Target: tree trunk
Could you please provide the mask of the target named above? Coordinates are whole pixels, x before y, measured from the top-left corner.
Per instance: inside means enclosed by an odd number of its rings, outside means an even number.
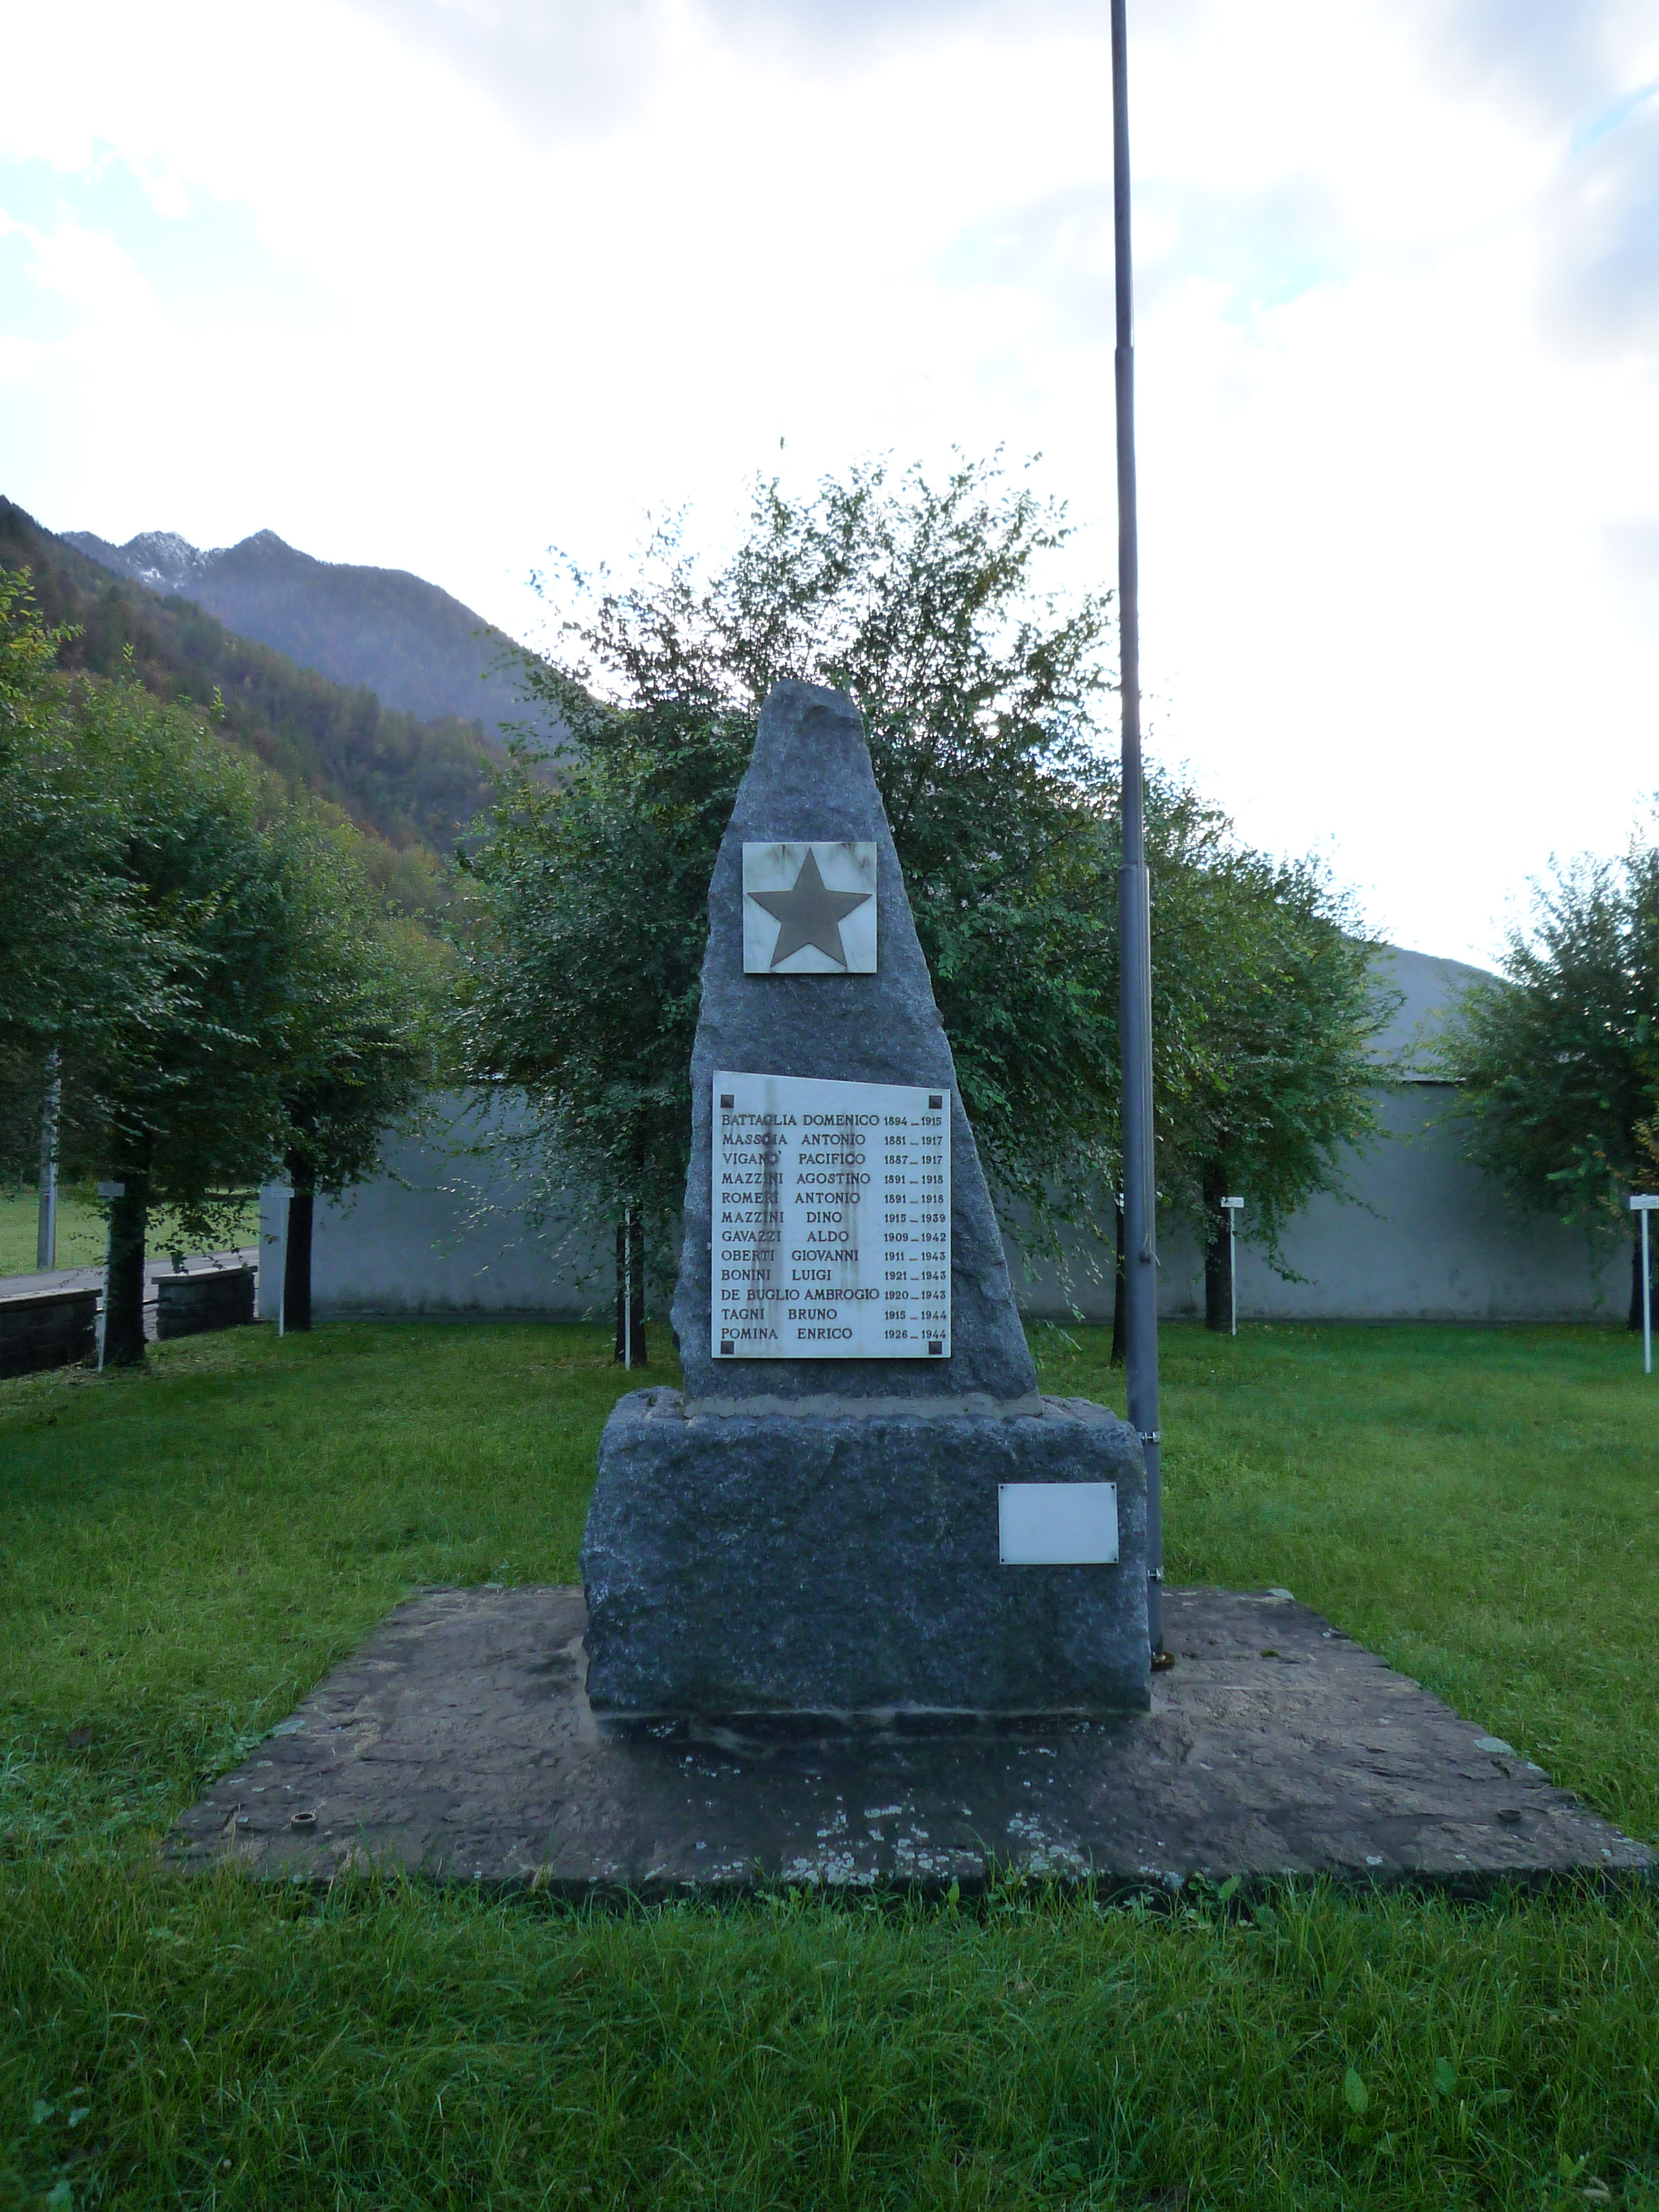
[[[104,1364],[110,1368],[143,1364],[146,1357],[143,1326],[144,1278],[150,1178],[148,1169],[128,1166],[118,1177],[125,1184],[124,1194],[111,1200],[104,1318]]]
[[[1212,1332],[1231,1332],[1232,1301],[1231,1245],[1228,1231],[1228,1217],[1221,1206],[1221,1199],[1228,1194],[1224,1172],[1218,1167],[1207,1170],[1203,1178],[1203,1200],[1205,1214],[1205,1326]]]
[[[287,1206],[283,1298],[283,1327],[284,1333],[307,1332],[312,1328],[312,1284],[314,1203],[314,1171],[308,1159],[296,1153],[289,1155],[286,1163],[291,1193]]]
[[[1114,1282],[1112,1334],[1110,1364],[1115,1367],[1124,1366],[1127,1356],[1127,1285],[1125,1239],[1125,1218],[1121,1193],[1115,1194],[1115,1254]]]
[[[627,1368],[644,1367],[647,1363],[645,1328],[644,1255],[643,1227],[636,1214],[630,1211],[615,1231],[617,1281],[615,1361]]]

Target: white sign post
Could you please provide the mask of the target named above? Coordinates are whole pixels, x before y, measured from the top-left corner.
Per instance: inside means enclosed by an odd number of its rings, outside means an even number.
[[[1630,1209],[1640,1215],[1642,1305],[1644,1344],[1644,1372],[1650,1375],[1653,1372],[1650,1257],[1650,1217],[1659,1206],[1659,1194],[1632,1195],[1629,1200]]]
[[[48,1055],[50,1075],[43,1107],[39,1158],[36,1268],[41,1273],[56,1269],[58,1204],[58,1127],[61,1096],[58,1049],[54,1046]]]
[[[1242,1196],[1225,1196],[1219,1201],[1227,1216],[1229,1243],[1229,1272],[1231,1312],[1231,1333],[1235,1338],[1237,1334],[1236,1224],[1237,1212],[1243,1208],[1245,1201]]]
[[[97,1351],[97,1371],[101,1373],[105,1367],[105,1353],[110,1272],[112,1252],[112,1214],[107,1231],[104,1291],[98,1314],[96,1347]],[[125,1186],[123,1181],[105,1181],[97,1182],[96,1194],[100,1198],[113,1200],[125,1196]]]

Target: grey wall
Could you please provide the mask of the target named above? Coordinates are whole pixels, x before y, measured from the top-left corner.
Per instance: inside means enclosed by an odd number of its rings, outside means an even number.
[[[573,1320],[590,1312],[611,1291],[611,1264],[588,1238],[556,1224],[538,1232],[524,1222],[526,1188],[500,1157],[474,1152],[517,1125],[521,1117],[513,1103],[484,1094],[441,1094],[427,1102],[419,1135],[393,1138],[386,1148],[386,1174],[314,1209],[313,1304],[318,1315],[533,1312]],[[283,1267],[287,1200],[272,1188],[260,1193],[259,1318],[276,1318]]]
[[[1238,1309],[1241,1319],[1365,1320],[1580,1320],[1620,1317],[1628,1279],[1628,1258],[1548,1220],[1516,1215],[1462,1155],[1455,1133],[1442,1121],[1456,1094],[1449,1086],[1419,1081],[1379,1089],[1376,1103],[1387,1135],[1366,1154],[1350,1156],[1344,1180],[1350,1201],[1318,1198],[1296,1218],[1285,1240],[1285,1259],[1303,1281],[1285,1281],[1242,1239],[1238,1253]],[[1019,1294],[1033,1318],[1108,1320],[1110,1316],[1109,1255],[1097,1254],[1104,1279],[1091,1279],[1081,1250],[1071,1254],[1067,1281],[1049,1267],[1036,1270]],[[1202,1250],[1188,1229],[1165,1222],[1160,1231],[1160,1311],[1168,1317],[1202,1316],[1204,1306]],[[1020,1261],[1010,1253],[1018,1286]]]
[[[1249,1188],[1237,1264],[1240,1318],[1473,1321],[1620,1318],[1627,1291],[1628,1256],[1538,1215],[1517,1213],[1463,1157],[1455,1121],[1455,1087],[1425,1075],[1435,1027],[1459,989],[1484,973],[1461,963],[1389,947],[1377,959],[1379,981],[1401,1001],[1378,1041],[1379,1063],[1395,1073],[1375,1093],[1384,1136],[1366,1152],[1350,1153],[1341,1172],[1346,1198],[1319,1197],[1293,1221],[1283,1256],[1300,1281],[1285,1281],[1249,1243]],[[1034,1270],[1021,1293],[1026,1311],[1037,1318],[1110,1317],[1109,1255],[1073,1247],[1064,1278],[1052,1267]],[[1203,1315],[1202,1249],[1190,1228],[1168,1220],[1160,1225],[1160,1311],[1172,1318]]]
[[[1380,980],[1403,1000],[1379,1044],[1379,1062],[1392,1072],[1376,1094],[1385,1135],[1366,1153],[1351,1155],[1343,1172],[1348,1201],[1321,1197],[1296,1218],[1285,1240],[1285,1258],[1300,1281],[1282,1280],[1249,1245],[1249,1188],[1239,1262],[1239,1312],[1245,1318],[1471,1321],[1620,1318],[1626,1290],[1629,1257],[1536,1216],[1518,1216],[1465,1160],[1449,1116],[1456,1091],[1425,1075],[1426,1041],[1451,995],[1480,972],[1455,962],[1389,947],[1379,958]],[[422,1135],[392,1141],[386,1176],[317,1210],[313,1295],[319,1314],[536,1312],[568,1319],[594,1312],[614,1287],[609,1254],[560,1228],[534,1233],[521,1219],[526,1191],[499,1158],[468,1157],[467,1148],[514,1124],[510,1101],[450,1096],[432,1102]],[[1029,1270],[1011,1246],[1010,1267],[1023,1308],[1034,1318],[1109,1318],[1111,1255],[1105,1244],[1073,1249],[1064,1279],[1051,1267]],[[1178,1223],[1162,1224],[1160,1310],[1172,1317],[1202,1314],[1202,1260],[1195,1237]],[[262,1195],[259,1315],[276,1317],[286,1205],[269,1192]]]

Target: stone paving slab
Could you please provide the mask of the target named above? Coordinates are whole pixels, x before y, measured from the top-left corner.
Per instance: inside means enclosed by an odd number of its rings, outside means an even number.
[[[583,1692],[585,1606],[580,1588],[432,1589],[398,1607],[236,1771],[176,1824],[165,1849],[186,1870],[234,1862],[262,1876],[317,1882],[374,1863],[454,1880],[570,1893],[728,1892],[765,1881],[977,1890],[999,1867],[1121,1891],[1237,1875],[1253,1887],[1291,1875],[1432,1886],[1468,1896],[1567,1878],[1649,1879],[1656,1856],[1599,1818],[1530,1764],[1285,1595],[1167,1590],[1165,1632],[1177,1663],[1155,1677],[1152,1712],[1030,1731],[916,1735],[872,1731],[799,1742],[661,1724],[636,1737],[601,1735]]]

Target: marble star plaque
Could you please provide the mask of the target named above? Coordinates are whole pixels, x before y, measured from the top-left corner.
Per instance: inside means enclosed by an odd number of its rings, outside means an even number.
[[[715,1358],[949,1358],[951,1352],[951,1095],[942,1089],[716,1071],[713,1079],[711,1352]]]
[[[742,848],[744,968],[748,974],[833,975],[877,973],[877,845],[873,841],[744,842]]]

